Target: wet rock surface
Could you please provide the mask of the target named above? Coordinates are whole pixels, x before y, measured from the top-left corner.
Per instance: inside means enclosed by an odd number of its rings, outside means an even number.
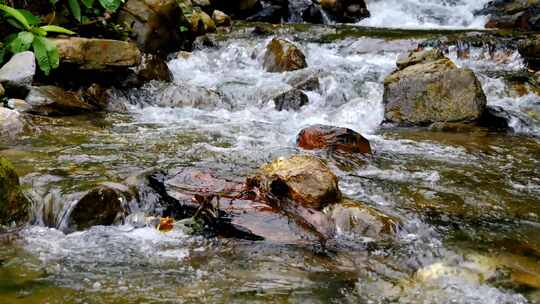
[[[540,70],[540,35],[537,35],[535,38],[527,39],[520,41],[518,47],[519,53],[523,56],[527,63],[529,68],[536,71]]]
[[[132,198],[128,188],[122,185],[117,184],[107,183],[96,188],[90,191],[79,200],[74,207],[69,216],[68,228],[76,231],[88,229],[93,226],[102,225],[111,225],[115,223],[119,223],[124,216],[126,212],[127,205]]]
[[[76,92],[66,91],[58,87],[52,86],[43,86],[39,87],[32,87],[29,93],[25,99],[30,108],[26,112],[39,115],[52,116],[74,115],[91,112],[99,110],[97,106],[86,102],[79,93]]]
[[[10,162],[4,158],[0,157],[0,225],[10,225],[13,223],[20,224],[24,224],[29,217],[30,207],[30,201],[23,195],[19,182],[19,178],[14,168]]]
[[[426,57],[422,62],[399,69],[387,77],[384,82],[385,87],[383,101],[385,105],[385,118],[389,121],[407,125],[424,125],[436,122],[471,122],[479,119],[484,111],[487,102],[481,84],[472,70],[465,68],[457,68],[453,62],[446,58],[429,61]]]
[[[323,149],[327,149],[331,151],[335,151],[337,150],[352,153],[371,154],[371,149],[369,141],[360,134],[350,129],[324,125],[314,125],[301,130],[299,133],[296,141],[298,146],[306,150]]]
[[[488,2],[484,8],[475,13],[481,15],[489,15],[489,19],[486,25],[487,28],[503,28],[527,30],[536,30],[540,29],[540,1],[536,0],[497,0]]]
[[[309,103],[309,98],[305,93],[298,89],[292,89],[277,96],[273,98],[276,110],[280,111],[287,110],[292,110],[297,111],[301,109],[301,108]]]
[[[321,209],[326,205],[338,202],[341,197],[341,193],[338,187],[338,179],[324,163],[320,159],[310,156],[302,156],[298,155],[287,158],[280,158],[262,167],[257,177],[263,192],[280,199],[281,198],[287,198],[302,206],[315,209]]]
[[[271,72],[281,72],[298,70],[307,67],[305,56],[299,48],[289,41],[281,39],[273,39],[267,46],[263,61],[263,65],[266,71]]]

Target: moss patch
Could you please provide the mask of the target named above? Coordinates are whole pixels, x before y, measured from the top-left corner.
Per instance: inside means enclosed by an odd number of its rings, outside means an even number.
[[[14,222],[19,223],[25,221],[28,217],[29,201],[24,196],[21,190],[18,177],[12,165],[6,159],[0,158],[0,225],[8,225]]]

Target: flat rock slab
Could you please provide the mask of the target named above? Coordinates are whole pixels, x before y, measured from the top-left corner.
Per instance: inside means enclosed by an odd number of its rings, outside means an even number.
[[[125,68],[137,66],[141,61],[142,54],[135,44],[123,41],[104,39],[72,38],[67,39],[53,39],[52,41],[57,45],[62,63],[65,62],[78,65],[80,69],[89,70],[101,70],[115,68]]]

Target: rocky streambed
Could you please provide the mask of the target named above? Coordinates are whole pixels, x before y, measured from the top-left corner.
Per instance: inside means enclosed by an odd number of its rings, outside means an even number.
[[[20,191],[29,199],[30,224],[0,235],[0,303],[79,303],[295,302],[440,303],[534,303],[540,300],[539,236],[540,190],[540,112],[538,75],[528,69],[515,35],[473,30],[440,30],[363,28],[356,25],[271,25],[263,23],[235,23],[231,30],[199,38],[192,53],[171,54],[167,63],[173,82],[147,81],[141,87],[110,92],[110,103],[120,110],[64,117],[26,116],[20,129],[0,143],[0,155],[14,165],[1,164],[0,173],[13,181],[13,169],[20,177]],[[170,232],[156,230],[156,215],[169,215],[178,220]],[[189,218],[195,214],[215,225],[206,230]]]

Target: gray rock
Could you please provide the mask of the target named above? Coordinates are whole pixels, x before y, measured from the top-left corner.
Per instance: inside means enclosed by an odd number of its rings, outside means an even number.
[[[293,87],[300,90],[309,91],[315,91],[315,92],[320,90],[320,83],[319,78],[317,75],[313,75],[313,71],[309,73],[303,73],[294,76],[289,79],[288,79],[287,83]]]
[[[31,108],[25,112],[39,115],[52,116],[75,115],[100,110],[95,106],[84,101],[79,93],[67,91],[55,86],[42,86],[40,87],[32,87],[26,98],[26,102]]]
[[[219,108],[232,109],[232,106],[225,97],[218,92],[201,87],[184,84],[177,84],[175,85],[165,85],[154,88],[154,104],[163,107],[191,107],[201,109],[214,109]]]
[[[26,124],[24,119],[20,113],[16,111],[1,107],[0,108],[0,138],[4,137],[8,138],[12,138],[23,131]]]
[[[426,125],[437,122],[470,122],[478,120],[484,112],[487,101],[480,83],[472,70],[464,68],[458,68],[447,58],[438,60],[412,65],[391,74],[385,79],[383,100],[385,107],[385,117],[387,121],[393,122],[405,125]]]
[[[293,89],[274,97],[274,101],[276,110],[280,111],[285,110],[293,110],[297,111],[303,106],[309,103],[308,97],[305,93],[298,89]]]
[[[36,73],[36,66],[35,57],[32,52],[26,51],[13,55],[11,59],[0,69],[0,83],[2,83],[8,88],[25,88],[31,85],[34,77]]]

